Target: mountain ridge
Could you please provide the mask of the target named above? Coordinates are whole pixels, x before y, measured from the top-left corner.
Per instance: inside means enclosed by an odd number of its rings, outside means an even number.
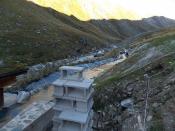
[[[101,2],[100,3],[96,1],[90,0],[59,0],[61,1],[54,0],[50,0],[49,2],[46,0],[28,0],[33,2],[35,2],[34,3],[44,7],[48,7],[52,8],[57,11],[65,14],[70,16],[73,15],[78,18],[78,19],[83,21],[87,21],[91,19],[98,19],[100,20],[104,18],[108,19],[115,18],[120,18],[118,19],[126,18],[133,19],[140,18],[136,12],[129,10],[125,8],[120,5],[117,5],[117,7],[109,9],[105,9],[105,6],[109,4],[107,1],[105,3]],[[102,12],[104,13],[101,13]]]
[[[69,16],[73,15],[79,19],[79,20],[86,21],[92,19],[97,20],[108,19],[106,20],[113,19],[117,19],[119,20],[124,19],[137,20],[141,20],[142,18],[154,16],[166,16],[170,18],[174,18],[174,16],[167,13],[167,10],[160,10],[168,8],[167,9],[172,5],[169,5],[165,2],[158,2],[157,0],[148,2],[148,0],[139,1],[139,0],[130,1],[126,0],[121,1],[117,0],[90,0],[48,0],[50,1],[44,0],[27,0],[44,7],[48,7],[52,8],[57,11],[65,14]],[[173,1],[171,4],[174,5]],[[159,7],[160,8],[155,8],[155,7]]]

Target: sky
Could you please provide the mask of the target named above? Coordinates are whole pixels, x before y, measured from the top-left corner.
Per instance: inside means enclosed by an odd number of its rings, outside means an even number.
[[[117,5],[117,3],[119,3],[124,7],[127,9],[135,11],[136,13],[142,17],[147,17],[156,15],[163,16],[164,16],[175,19],[175,0],[112,0],[108,0],[112,2],[111,3],[115,1]],[[97,0],[99,1],[101,0]]]
[[[164,16],[170,18],[175,19],[175,0],[28,0],[34,2],[42,6],[49,7],[50,7],[58,11],[68,15],[73,15],[79,19],[81,20],[98,19],[138,19],[145,18],[153,16]]]
[[[155,16],[163,16],[175,19],[175,0],[85,0],[93,2],[92,1],[98,5],[99,5],[98,9],[99,8],[103,7],[105,11],[106,10],[113,10],[119,6],[135,13],[139,16],[143,18],[157,15]]]

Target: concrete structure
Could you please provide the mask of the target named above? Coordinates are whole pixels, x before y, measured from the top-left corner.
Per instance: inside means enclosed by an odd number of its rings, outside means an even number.
[[[92,109],[93,101],[92,95],[94,91],[92,87],[93,80],[91,79],[84,79],[83,74],[84,68],[80,67],[66,66],[60,67],[61,75],[60,79],[56,80],[53,84],[55,88],[54,96],[56,99],[56,104],[54,108],[55,112],[55,114],[53,120],[54,125],[53,130],[54,131],[92,131],[92,119],[93,113]]]
[[[45,131],[51,123],[54,114],[53,109],[54,103],[52,102],[36,102],[38,103],[34,103],[29,107],[27,108],[22,112],[14,118],[4,126],[0,129],[0,131]]]

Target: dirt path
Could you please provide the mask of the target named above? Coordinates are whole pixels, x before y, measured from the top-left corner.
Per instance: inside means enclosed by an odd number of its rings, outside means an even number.
[[[124,61],[126,59],[121,59],[117,60],[113,62],[108,63],[95,68],[86,70],[84,73],[84,76],[87,78],[93,78],[97,77],[101,75],[105,72],[110,69],[115,65],[119,63]]]

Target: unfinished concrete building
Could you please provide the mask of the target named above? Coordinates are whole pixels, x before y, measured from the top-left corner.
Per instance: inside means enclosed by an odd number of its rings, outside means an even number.
[[[56,99],[56,104],[54,108],[55,112],[55,114],[53,120],[54,125],[53,130],[54,131],[92,131],[92,122],[93,112],[92,108],[93,102],[92,93],[93,95],[94,90],[92,87],[93,80],[91,79],[84,79],[83,74],[84,68],[82,67],[64,66],[60,68],[61,73],[61,77],[53,83],[53,84],[55,88],[54,96]]]

